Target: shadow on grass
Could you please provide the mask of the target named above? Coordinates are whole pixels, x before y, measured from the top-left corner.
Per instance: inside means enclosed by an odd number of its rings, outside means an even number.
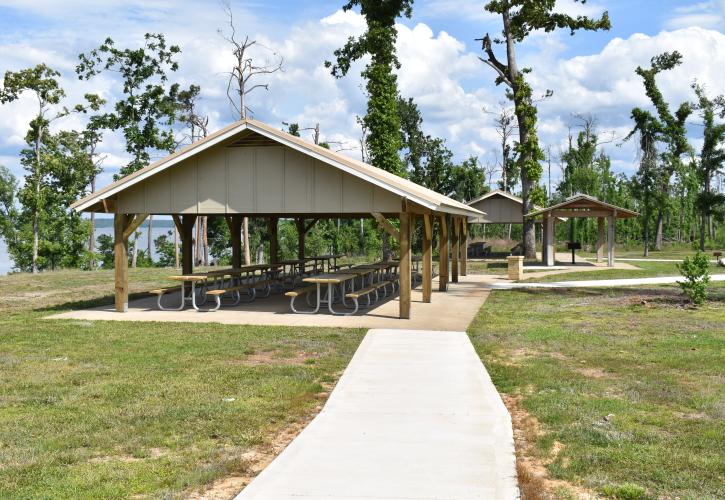
[[[75,310],[88,309],[111,305],[113,305],[115,300],[114,295],[109,294],[103,296],[94,298],[72,301],[54,305],[35,308],[33,310],[38,312],[57,313],[66,312]],[[142,293],[133,293],[129,295],[129,302],[146,297],[149,295]]]

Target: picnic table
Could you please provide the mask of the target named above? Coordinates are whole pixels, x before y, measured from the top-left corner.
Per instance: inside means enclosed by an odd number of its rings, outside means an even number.
[[[161,296],[159,294],[158,305],[161,310],[182,310],[185,306],[186,302],[190,300],[194,309],[198,311],[200,310],[196,302],[196,283],[204,281],[208,279],[205,273],[196,273],[194,274],[169,276],[168,279],[174,281],[179,281],[183,284],[179,287],[180,293],[180,304],[178,308],[164,308],[161,304]],[[189,297],[185,296],[185,283],[191,283],[191,292]]]
[[[337,286],[341,286],[341,300],[344,301],[345,289],[345,283],[357,278],[358,274],[348,273],[327,273],[303,278],[304,282],[316,285],[316,295],[317,301],[314,309],[307,313],[314,314],[318,312],[322,303],[327,302],[329,312],[334,315],[350,315],[355,312],[338,312],[333,309],[332,305],[335,301],[335,290]],[[321,286],[327,284],[327,292],[324,298],[321,295]]]

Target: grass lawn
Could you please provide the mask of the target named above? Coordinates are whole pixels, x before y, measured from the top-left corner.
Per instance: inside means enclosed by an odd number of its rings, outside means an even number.
[[[520,470],[534,478],[525,488],[553,491],[556,497],[569,498],[580,489],[615,498],[725,498],[725,286],[713,285],[710,303],[697,311],[684,306],[677,286],[635,289],[590,289],[493,291],[468,331],[477,350],[514,415]],[[548,472],[549,480],[535,480],[537,468]]]
[[[628,263],[639,269],[600,269],[585,271],[577,271],[551,275],[538,278],[531,278],[532,281],[542,282],[565,281],[598,280],[609,279],[632,278],[643,278],[665,276],[680,276],[680,272],[677,268],[677,263],[671,262],[652,262],[639,261]],[[713,264],[710,267],[710,274],[725,274],[725,268],[718,267]]]
[[[85,498],[143,496],[160,497],[187,493],[227,475],[244,475],[249,467],[249,452],[267,446],[278,432],[313,415],[343,370],[363,336],[363,330],[231,326],[210,324],[99,322],[42,319],[45,315],[73,306],[111,302],[112,272],[62,272],[0,277],[0,498]],[[131,270],[132,291],[140,291],[161,283],[170,270]]]

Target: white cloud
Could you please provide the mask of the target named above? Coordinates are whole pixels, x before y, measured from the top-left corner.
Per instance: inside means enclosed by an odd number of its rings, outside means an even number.
[[[704,28],[722,28],[725,24],[725,0],[712,0],[674,8],[672,14],[665,24],[668,29],[675,29],[696,26]]]
[[[521,63],[534,69],[529,78],[537,96],[552,88],[555,96],[539,104],[541,143],[551,145],[554,155],[564,142],[575,113],[596,113],[603,130],[615,130],[618,136],[624,136],[631,126],[629,115],[633,106],[649,106],[639,78],[633,73],[637,65],[647,65],[652,56],[667,50],[681,50],[685,64],[658,80],[668,101],[677,103],[692,98],[689,86],[694,77],[706,85],[711,93],[725,93],[719,69],[725,65],[725,34],[700,28],[686,28],[650,36],[638,35],[610,41],[599,53],[569,58],[561,56],[571,42],[571,37],[537,34],[521,48]],[[320,124],[323,140],[344,142],[345,147],[356,147],[360,132],[354,116],[364,114],[366,106],[362,79],[358,76],[365,62],[357,62],[346,77],[336,80],[323,65],[348,38],[364,31],[363,17],[353,12],[338,11],[321,19],[297,23],[277,32],[245,11],[238,15],[240,26],[252,26],[251,34],[273,51],[284,55],[286,69],[267,78],[270,91],[258,90],[253,93],[249,102],[257,117],[281,128],[283,122],[298,122],[303,128]],[[415,99],[422,111],[425,132],[445,138],[459,160],[476,153],[484,163],[493,159],[499,140],[493,127],[493,117],[482,110],[496,110],[504,89],[493,86],[494,72],[478,60],[476,51],[469,51],[464,42],[445,31],[434,32],[427,24],[399,25],[398,52],[402,67],[398,73],[401,94]],[[217,129],[234,119],[227,101],[225,72],[231,65],[230,47],[215,31],[226,22],[220,9],[199,9],[193,4],[184,4],[176,11],[169,1],[155,0],[148,18],[132,19],[117,40],[119,46],[137,45],[144,31],[164,31],[169,41],[181,45],[180,70],[172,79],[187,85],[193,82],[202,86],[201,109],[210,116],[210,130]],[[107,76],[80,83],[72,73],[77,54],[98,45],[103,40],[105,27],[91,24],[87,31],[43,30],[0,45],[0,72],[45,62],[62,69],[69,102],[79,102],[84,92],[95,91],[111,96],[119,92],[118,83]],[[19,150],[33,110],[33,101],[26,99],[0,108],[0,154],[10,157]],[[108,170],[100,182],[109,181],[113,173],[127,160],[121,136],[109,133],[103,145]],[[617,169],[631,171],[636,157],[632,143],[623,148],[608,147]],[[482,11],[479,1],[448,0],[441,3],[427,2],[423,8],[456,9],[461,13]],[[42,0],[53,14],[69,20],[76,14],[85,19],[101,9],[75,12],[81,0],[75,0],[62,12],[51,0]],[[568,14],[599,15],[602,7],[596,3],[581,4],[568,0],[560,5]],[[127,12],[120,1],[111,4],[110,12]],[[345,153],[359,158],[357,149]],[[19,163],[9,164],[17,174]],[[27,9],[43,10],[35,4]]]

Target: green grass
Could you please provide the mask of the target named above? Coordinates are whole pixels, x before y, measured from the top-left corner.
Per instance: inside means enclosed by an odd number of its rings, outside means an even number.
[[[212,324],[152,323],[55,320],[42,319],[52,312],[75,306],[111,302],[112,272],[63,272],[35,276],[19,275],[0,278],[0,498],[94,498],[177,495],[231,474],[243,473],[247,465],[241,455],[252,447],[265,446],[280,429],[313,413],[348,362],[364,334],[362,330],[235,326]],[[132,270],[132,292],[156,286],[170,270]]]
[[[697,311],[683,306],[682,297],[677,287],[630,289],[596,289],[494,291],[469,329],[470,337],[501,393],[520,396],[523,408],[540,422],[542,432],[534,438],[533,456],[545,462],[551,476],[613,498],[666,498],[711,499],[725,498],[725,290],[722,285],[712,286],[712,301]]]
[[[680,272],[677,268],[677,263],[671,262],[652,262],[638,261],[629,263],[638,269],[594,269],[587,271],[577,271],[559,274],[555,274],[538,278],[529,278],[533,281],[542,282],[565,281],[598,280],[609,279],[632,278],[644,278],[666,276],[680,276]],[[710,274],[725,274],[725,268],[716,267],[713,263],[710,268]]]

